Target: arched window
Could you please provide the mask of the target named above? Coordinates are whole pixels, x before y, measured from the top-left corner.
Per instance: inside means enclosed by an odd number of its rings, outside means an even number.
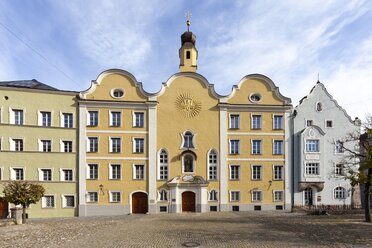
[[[187,154],[183,156],[183,172],[194,172],[194,158],[191,154]]]
[[[316,109],[318,112],[322,111],[322,103],[320,102],[319,101],[316,105]]]
[[[161,189],[163,190],[160,190],[159,195],[159,201],[168,201],[168,193],[165,189]]]
[[[166,150],[165,149],[161,149],[159,153],[158,166],[158,180],[168,180],[168,154]]]
[[[183,148],[195,148],[194,144],[193,143],[193,139],[194,135],[189,131],[186,131],[183,136]]]
[[[334,190],[334,199],[345,199],[346,197],[346,195],[345,188],[338,186],[340,187],[336,187]]]
[[[217,195],[218,195],[216,190],[211,190],[209,193],[209,201],[217,201],[218,199]]]
[[[217,180],[217,154],[215,150],[211,150],[208,155],[208,180]]]

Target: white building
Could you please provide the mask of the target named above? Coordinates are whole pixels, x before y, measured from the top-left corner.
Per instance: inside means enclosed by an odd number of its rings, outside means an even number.
[[[346,112],[333,98],[327,91],[323,84],[318,81],[307,96],[303,98],[293,112],[293,201],[293,207],[328,205],[350,205],[352,197],[352,188],[348,180],[344,177],[345,169],[343,165],[339,164],[344,157],[344,153],[340,140],[350,133],[357,132],[359,127]],[[351,147],[346,148],[357,149],[357,143],[351,144],[350,142]]]

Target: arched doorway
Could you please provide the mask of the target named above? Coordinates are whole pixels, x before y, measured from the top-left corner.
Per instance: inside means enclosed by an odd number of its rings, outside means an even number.
[[[137,192],[132,194],[132,213],[135,214],[144,214],[148,212],[148,198],[146,193],[141,192]]]
[[[306,206],[310,206],[314,205],[313,198],[313,192],[312,188],[307,188],[303,191],[304,193],[304,203]]]
[[[4,199],[0,197],[0,218],[6,218],[8,215],[8,202]]]
[[[190,191],[187,191],[182,193],[182,212],[195,212],[195,193]]]

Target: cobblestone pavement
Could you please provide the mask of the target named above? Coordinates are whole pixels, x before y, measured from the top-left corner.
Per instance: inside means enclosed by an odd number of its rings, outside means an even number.
[[[107,217],[61,218],[29,220],[25,225],[13,225],[0,227],[0,248],[13,247],[150,247],[372,247],[372,224],[363,222],[363,215],[309,216],[297,213],[247,212],[221,212],[221,213],[189,214],[134,215]]]

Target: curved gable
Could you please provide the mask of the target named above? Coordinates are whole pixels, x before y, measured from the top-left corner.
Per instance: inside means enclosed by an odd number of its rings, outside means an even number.
[[[80,98],[90,100],[98,100],[121,101],[147,101],[149,94],[144,91],[141,83],[138,82],[134,76],[130,73],[126,71],[118,69],[111,69],[105,71],[98,75],[97,79],[92,81],[90,88],[80,93]],[[123,90],[124,93],[123,97],[116,98],[112,96],[112,91],[116,89]]]
[[[234,85],[231,94],[223,100],[232,104],[252,104],[275,105],[287,105],[291,104],[291,99],[284,96],[279,92],[279,89],[270,78],[260,74],[251,74],[246,76],[241,79],[238,85]],[[253,94],[257,94],[261,96],[261,100],[258,102],[254,102],[250,101],[250,96]]]

